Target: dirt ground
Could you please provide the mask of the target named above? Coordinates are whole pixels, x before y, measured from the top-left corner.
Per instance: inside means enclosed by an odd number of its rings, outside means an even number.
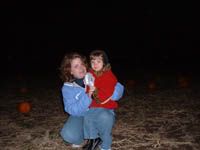
[[[177,88],[176,86],[148,91],[144,84],[137,87],[128,88],[124,96],[119,102],[120,108],[116,110],[116,123],[113,130],[113,142],[112,149],[115,150],[200,150],[200,92],[199,85],[191,86],[184,88]],[[63,141],[60,136],[59,132],[68,116],[63,110],[62,98],[60,91],[61,83],[54,79],[36,78],[28,77],[26,80],[22,78],[12,78],[3,82],[1,86],[0,99],[0,149],[5,150],[70,150],[71,146]],[[32,104],[32,108],[30,112],[26,114],[23,114],[17,111],[17,105],[23,101],[28,101]],[[23,87],[28,88],[24,93],[19,90]]]

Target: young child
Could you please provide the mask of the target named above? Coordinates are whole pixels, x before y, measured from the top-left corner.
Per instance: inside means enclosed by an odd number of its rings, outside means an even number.
[[[109,62],[108,58],[105,52],[101,50],[95,50],[90,53],[90,64],[91,68],[89,71],[92,75],[94,78],[94,84],[95,90],[92,95],[92,98],[93,100],[90,106],[90,108],[97,107],[101,107],[109,109],[114,109],[118,107],[118,106],[117,102],[112,100],[111,97],[114,90],[114,88],[117,82],[117,78],[116,77],[111,70],[111,66]]]
[[[89,91],[94,91],[91,93],[89,92],[91,97],[92,97],[92,101],[89,107],[90,108],[84,117],[84,135],[85,139],[89,139],[89,141],[86,147],[87,150],[97,147],[100,144],[101,149],[110,149],[111,147],[112,141],[111,130],[104,130],[98,134],[97,133],[100,129],[105,128],[105,126],[100,125],[96,126],[96,122],[102,117],[97,117],[99,113],[103,110],[107,110],[106,111],[105,115],[108,115],[113,116],[113,120],[109,120],[106,124],[106,128],[107,128],[111,129],[115,119],[114,118],[115,114],[113,110],[117,108],[118,106],[117,102],[113,100],[112,100],[111,96],[114,91],[115,86],[117,83],[117,79],[116,77],[111,70],[111,66],[109,63],[108,58],[105,52],[101,50],[95,50],[90,53],[90,65],[91,67],[89,71],[89,74],[87,74],[84,83],[92,89],[88,90]]]

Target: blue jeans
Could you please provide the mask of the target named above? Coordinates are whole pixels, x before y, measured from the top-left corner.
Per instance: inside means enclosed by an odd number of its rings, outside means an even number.
[[[101,148],[106,149],[107,149],[111,148],[112,140],[112,136],[111,134],[113,125],[115,120],[115,116],[113,110],[106,109],[102,108],[94,108],[96,109],[91,109],[86,113],[84,117],[69,116],[68,120],[65,123],[63,127],[60,132],[60,134],[64,141],[74,144],[81,144],[84,140],[85,139],[91,139],[99,137],[101,138],[103,142],[102,143]]]
[[[84,119],[84,138],[87,139],[94,139],[100,137],[102,141],[101,148],[104,149],[110,149],[112,144],[112,130],[115,120],[115,115],[113,110],[102,108],[92,108],[85,114]]]
[[[67,143],[77,144],[81,144],[84,140],[83,123],[83,119],[84,119],[83,117],[69,116],[68,120],[65,123],[63,127],[60,132],[60,134],[64,141],[69,142]]]

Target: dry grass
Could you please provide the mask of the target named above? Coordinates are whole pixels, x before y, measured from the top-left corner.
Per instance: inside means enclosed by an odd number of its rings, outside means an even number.
[[[120,102],[120,108],[116,111],[117,115],[116,122],[113,132],[113,150],[184,150],[200,150],[200,96],[198,87],[191,87],[187,89],[182,89],[170,88],[164,89],[150,93],[144,89],[134,91],[125,96]],[[26,81],[26,85],[28,88],[28,93],[20,93],[19,90],[22,86],[21,81],[10,80],[10,82],[5,82],[1,85],[0,104],[0,138],[1,136],[0,145],[1,149],[6,150],[71,150],[70,145],[64,143],[59,134],[59,131],[62,127],[64,122],[67,118],[67,114],[63,112],[62,101],[60,95],[60,85],[55,82],[51,83],[49,79],[47,84],[45,80],[40,80],[40,84],[37,84],[36,79],[33,84],[30,79]],[[31,102],[33,107],[30,113],[26,114],[19,113],[16,109],[17,104],[23,100],[27,100]]]

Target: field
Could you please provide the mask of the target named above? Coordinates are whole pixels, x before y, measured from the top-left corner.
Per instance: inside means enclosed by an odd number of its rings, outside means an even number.
[[[124,96],[119,102],[120,108],[116,110],[116,123],[113,130],[113,142],[112,149],[117,150],[200,150],[200,91],[198,82],[191,82],[191,84],[183,88],[178,87],[174,81],[168,85],[171,80],[165,78],[165,82],[159,80],[159,86],[152,90],[149,89],[144,82],[129,85],[125,82],[127,86]],[[71,149],[70,145],[64,142],[60,137],[59,132],[68,116],[63,110],[62,98],[60,93],[61,83],[57,78],[47,78],[44,76],[31,76],[19,77],[9,77],[1,84],[0,101],[0,146],[2,150],[69,150]],[[29,113],[24,114],[17,111],[17,105],[23,101],[29,101],[33,107]],[[24,87],[27,90],[20,90]]]

